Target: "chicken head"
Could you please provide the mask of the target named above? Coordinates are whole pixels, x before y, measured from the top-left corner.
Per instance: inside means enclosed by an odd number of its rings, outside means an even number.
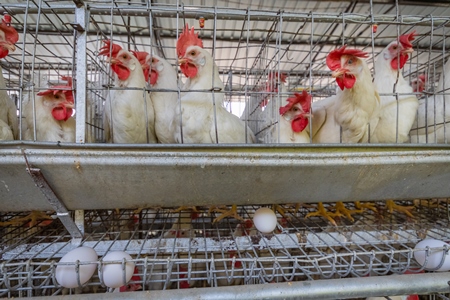
[[[187,23],[184,29],[177,42],[177,46],[176,46],[180,67],[181,70],[186,77],[191,78],[195,77],[198,73],[198,69],[206,64],[206,59],[205,54],[203,51],[203,44],[202,40],[198,37],[198,33],[194,33],[194,26],[190,30]]]
[[[362,51],[357,49],[352,49],[346,48],[346,44],[340,48],[334,50],[329,53],[326,59],[326,63],[328,67],[332,70],[332,77],[335,78],[337,83],[341,90],[348,89],[352,88],[356,81],[358,76],[363,70],[363,65],[359,58],[368,58],[368,53]]]
[[[411,43],[415,38],[416,35],[415,30],[409,34],[404,34],[399,37],[399,43],[396,41],[391,42],[383,53],[383,58],[390,61],[391,68],[395,70],[402,69],[406,63],[409,57],[409,54],[414,51]]]
[[[16,50],[15,43],[18,41],[19,37],[18,33],[11,25],[11,16],[6,14],[1,21],[0,26],[0,58],[2,58],[6,57],[9,53],[10,50],[12,52]]]
[[[281,116],[291,123],[292,130],[295,132],[300,132],[305,129],[309,122],[308,117],[311,117],[310,111],[311,109],[311,95],[304,90],[303,90],[302,94],[296,93],[295,92],[294,96],[287,99],[288,104],[282,107],[280,107],[279,111]]]
[[[37,95],[43,97],[43,105],[49,109],[54,119],[58,121],[66,121],[72,116],[74,105],[74,100],[71,83],[72,79],[69,77],[63,77],[63,80],[68,80],[68,85],[62,85],[54,86],[50,89],[38,93]]]
[[[105,45],[100,50],[99,55],[103,55],[109,57],[109,61],[111,65],[111,69],[115,72],[119,79],[123,81],[128,79],[132,71],[136,68],[137,64],[140,64],[137,58],[133,54],[126,50],[122,49],[119,45],[115,44],[111,44],[111,40],[104,41]]]

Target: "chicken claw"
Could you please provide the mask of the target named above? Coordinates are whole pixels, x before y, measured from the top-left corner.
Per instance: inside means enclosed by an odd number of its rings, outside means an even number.
[[[222,214],[214,219],[213,222],[214,223],[218,222],[225,218],[226,217],[232,217],[238,220],[242,221],[246,220],[245,219],[238,215],[237,208],[237,206],[233,204],[231,209],[222,209],[216,208],[212,210],[216,212],[221,212]]]
[[[414,217],[411,212],[411,210],[415,209],[415,206],[403,206],[395,204],[396,203],[392,200],[387,200],[386,203],[386,208],[388,212],[392,214],[394,210],[396,210],[403,213],[412,218],[414,218]]]
[[[375,204],[370,202],[362,203],[359,201],[355,201],[354,203],[356,208],[363,211],[367,209],[374,211],[376,214],[378,211]]]
[[[324,207],[322,202],[320,202],[319,201],[317,210],[318,211],[309,213],[304,217],[307,218],[315,216],[321,216],[328,220],[332,225],[337,226],[336,221],[333,219],[336,217],[341,217],[342,215],[341,213],[337,211],[335,212],[327,212]]]

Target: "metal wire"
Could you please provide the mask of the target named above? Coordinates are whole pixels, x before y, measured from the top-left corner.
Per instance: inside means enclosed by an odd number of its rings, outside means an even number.
[[[191,287],[261,283],[384,275],[393,273],[401,274],[407,271],[420,272],[424,269],[414,260],[415,244],[426,237],[446,240],[450,239],[449,221],[436,216],[446,215],[446,201],[429,200],[420,202],[416,208],[415,219],[406,218],[400,213],[390,214],[383,210],[383,203],[377,203],[378,213],[370,211],[355,215],[354,223],[344,219],[338,220],[338,226],[333,226],[319,217],[305,218],[306,214],[314,209],[311,205],[302,207],[296,212],[285,206],[288,213],[283,217],[279,215],[282,230],[269,235],[260,233],[254,227],[239,231],[243,224],[229,218],[220,223],[212,224],[213,215],[208,215],[206,211],[192,220],[190,212],[173,213],[165,209],[151,210],[145,209],[137,213],[131,210],[109,211],[85,211],[85,236],[81,245],[94,248],[100,257],[117,250],[131,254],[138,269],[134,282],[142,285],[144,290],[178,288],[187,284]],[[19,292],[30,291],[32,295],[49,295],[49,291],[59,294],[65,290],[55,291],[59,287],[54,280],[54,272],[60,258],[74,247],[69,234],[56,218],[50,222],[41,222],[29,227],[13,225],[1,228],[1,267],[3,276],[0,282],[0,295],[18,296]],[[97,274],[82,288],[86,291],[107,291]],[[258,206],[239,206],[240,215],[250,220]],[[2,221],[10,220],[24,214],[2,214]],[[326,209],[333,208],[330,203]]]

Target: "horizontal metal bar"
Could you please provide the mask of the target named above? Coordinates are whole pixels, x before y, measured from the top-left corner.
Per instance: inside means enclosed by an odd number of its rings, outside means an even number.
[[[131,5],[116,5],[112,11],[113,15],[130,16],[148,16],[148,11],[152,11],[154,17],[174,17],[177,13],[182,15],[185,19],[197,19],[201,16],[207,19],[213,19],[217,15],[217,19],[232,20],[242,20],[247,19],[249,15],[251,21],[274,21],[280,17],[280,12],[276,11],[270,11],[252,10],[206,7],[193,7],[184,6],[184,10],[175,6],[162,6],[154,5],[150,8],[140,5]],[[355,14],[343,14],[337,13],[333,14],[329,13],[300,13],[282,12],[283,22],[307,22],[313,20],[317,23],[331,23],[344,21],[349,22],[371,24],[372,21],[377,24],[413,24],[419,26],[442,26],[450,27],[449,17],[421,16],[403,16],[397,21],[395,15],[375,15],[372,19],[369,15]],[[40,9],[41,13],[73,14],[77,6],[63,5],[54,4]],[[109,15],[112,7],[108,4],[90,3],[88,9],[91,15]],[[0,13],[8,12],[11,14],[22,14],[27,4],[11,4],[6,8],[0,6]],[[28,7],[28,14],[36,14],[39,10],[37,7]]]
[[[55,143],[7,142],[0,145],[0,176],[9,187],[8,191],[0,188],[0,211],[22,211],[32,205],[33,209],[48,208],[48,202],[43,198],[36,197],[31,204],[29,199],[35,195],[36,187],[23,183],[22,176],[24,166],[22,152],[18,149],[23,148],[31,164],[38,167],[44,172],[49,183],[69,210],[84,209],[104,209],[149,207],[156,206],[247,204],[299,203],[347,201],[396,200],[422,198],[444,198],[450,196],[450,186],[441,184],[450,180],[450,145],[308,145],[171,145],[65,144]]]
[[[52,299],[71,300],[79,299],[92,300],[127,299],[185,299],[212,299],[216,300],[225,299],[306,299],[312,300],[341,299],[348,299],[375,296],[386,296],[420,294],[428,294],[434,292],[449,292],[449,276],[447,272],[435,273],[409,275],[397,275],[339,279],[263,284],[210,288],[181,289],[177,290],[153,291],[126,293],[112,293],[54,296]],[[36,299],[46,299],[49,297],[36,297]],[[15,298],[24,300],[27,298]]]

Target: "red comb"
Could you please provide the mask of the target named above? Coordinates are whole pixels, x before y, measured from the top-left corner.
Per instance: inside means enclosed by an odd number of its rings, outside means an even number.
[[[399,38],[400,43],[401,43],[404,48],[412,48],[413,46],[411,43],[415,38],[417,34],[416,35],[416,31],[414,31],[408,34],[401,35]]]
[[[51,94],[55,95],[60,92],[64,93],[66,97],[66,100],[71,103],[74,103],[74,99],[72,89],[72,77],[68,76],[62,76],[61,79],[65,81],[67,81],[68,85],[60,85],[52,86],[50,89],[37,93],[38,96],[43,96]]]
[[[187,23],[182,33],[180,35],[177,42],[176,49],[178,57],[182,57],[185,53],[187,48],[190,46],[194,45],[203,48],[203,44],[202,40],[198,37],[198,33],[194,33],[194,27],[191,27],[191,29],[189,29],[189,25]]]
[[[340,60],[343,54],[344,55],[351,55],[362,58],[367,58],[369,54],[366,52],[356,49],[347,49],[345,45],[340,48],[334,50],[329,53],[326,59],[326,63],[330,70],[334,71],[340,67]]]
[[[131,51],[136,58],[137,58],[141,65],[145,63],[146,59],[149,54],[148,52],[142,51]]]
[[[5,15],[4,15],[1,23],[0,24],[0,30],[1,30],[5,33],[5,37],[6,41],[10,42],[10,43],[14,44],[19,40],[19,36],[17,31],[11,26],[11,16],[7,14]]]
[[[283,115],[292,108],[295,104],[300,103],[304,112],[307,113],[311,112],[310,111],[311,105],[311,95],[306,92],[306,90],[303,90],[302,94],[296,93],[294,93],[294,96],[287,99],[288,103],[284,107],[280,107],[279,111],[280,115]]]
[[[111,48],[111,41],[109,40],[104,40],[105,46],[101,47],[100,50],[99,55],[103,55],[109,57],[115,57],[122,48],[122,47],[118,45],[113,43]],[[111,53],[110,50],[110,48],[111,49]]]
[[[268,75],[268,80],[277,79],[278,79],[278,72],[270,72]],[[281,82],[286,83],[287,75],[286,73],[282,73],[281,72],[280,77]]]

